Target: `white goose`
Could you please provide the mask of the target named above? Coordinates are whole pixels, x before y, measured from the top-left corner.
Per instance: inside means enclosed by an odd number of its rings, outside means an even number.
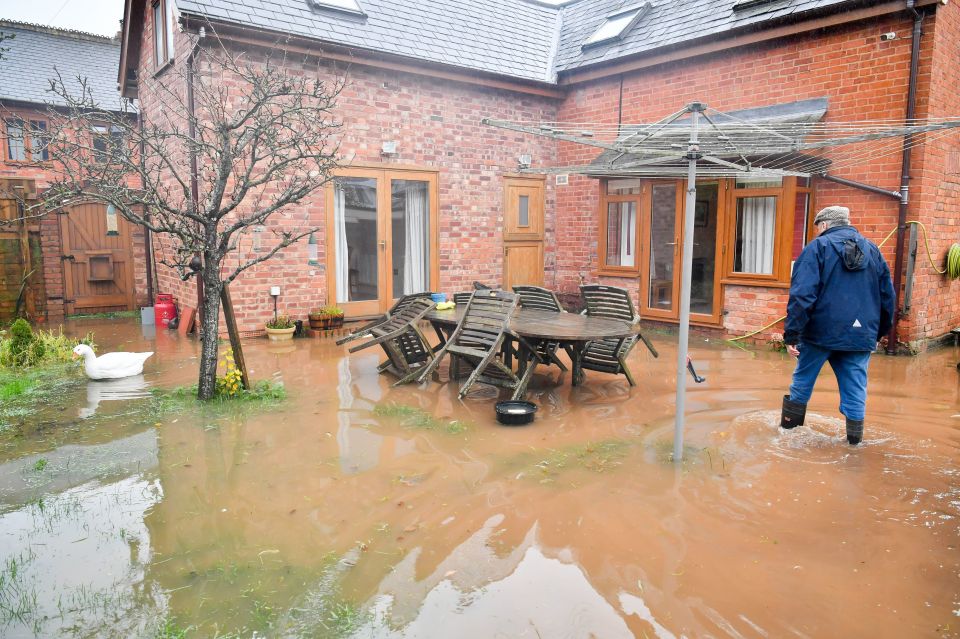
[[[118,352],[105,354],[98,357],[88,345],[80,344],[73,351],[74,357],[82,357],[84,361],[84,371],[89,378],[94,380],[115,379],[138,375],[143,371],[144,363],[154,352],[134,353]]]

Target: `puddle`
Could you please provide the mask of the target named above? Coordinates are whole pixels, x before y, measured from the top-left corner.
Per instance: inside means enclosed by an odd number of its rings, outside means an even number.
[[[874,358],[864,445],[847,447],[833,377],[825,372],[810,403],[808,425],[789,432],[778,430],[779,406],[793,363],[778,352],[736,350],[695,339],[694,356],[707,384],[689,386],[685,462],[671,463],[674,349],[665,336],[657,337],[658,361],[639,348],[630,360],[639,386],[594,372],[575,390],[566,376],[550,368],[534,377],[529,397],[541,407],[533,426],[508,429],[495,425],[490,387],[459,401],[451,384],[393,388],[391,378],[375,374],[380,357],[371,350],[348,357],[330,342],[300,340],[281,349],[253,339],[244,350],[254,378],[282,381],[289,399],[271,408],[224,412],[187,410],[151,414],[149,391],[193,383],[199,353],[196,341],[167,331],[147,332],[128,321],[81,323],[74,332],[94,331],[101,350],[154,350],[143,376],[120,383],[77,382],[31,417],[37,426],[0,443],[0,633],[5,637],[158,636],[158,628],[192,637],[681,637],[960,636],[960,396],[953,348],[910,359]]]

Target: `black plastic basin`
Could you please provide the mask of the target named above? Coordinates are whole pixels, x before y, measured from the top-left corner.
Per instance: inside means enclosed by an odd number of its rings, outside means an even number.
[[[525,401],[503,401],[497,403],[495,407],[497,420],[500,424],[511,426],[527,425],[534,420],[534,415],[538,408],[535,404]]]

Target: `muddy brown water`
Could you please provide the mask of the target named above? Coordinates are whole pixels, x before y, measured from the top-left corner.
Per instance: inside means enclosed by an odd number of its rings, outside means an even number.
[[[161,622],[190,636],[291,637],[960,637],[960,392],[957,349],[946,348],[908,359],[877,356],[871,363],[866,443],[854,449],[845,444],[833,374],[825,370],[810,406],[808,425],[788,433],[778,430],[779,403],[793,366],[789,357],[763,348],[743,350],[694,338],[693,353],[706,384],[689,386],[686,461],[671,463],[675,337],[655,334],[660,360],[637,348],[630,360],[640,385],[630,390],[624,379],[588,371],[585,386],[571,389],[569,375],[548,368],[533,381],[530,398],[541,407],[533,426],[499,427],[493,419],[494,389],[481,387],[461,403],[452,384],[392,387],[392,378],[375,373],[379,355],[371,350],[348,356],[330,341],[300,340],[284,347],[250,339],[245,348],[254,378],[282,381],[290,395],[281,405],[239,414],[189,410],[151,415],[146,391],[192,383],[199,353],[196,341],[123,321],[79,323],[69,330],[94,333],[101,350],[156,350],[143,376],[115,386],[76,380],[58,399],[28,418],[22,436],[0,444],[0,611],[17,608],[21,615],[4,614],[3,636],[154,637]]]

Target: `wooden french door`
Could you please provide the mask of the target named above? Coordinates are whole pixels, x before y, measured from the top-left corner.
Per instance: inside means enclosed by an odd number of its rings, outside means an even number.
[[[60,214],[65,311],[68,315],[132,310],[135,306],[134,269],[132,254],[132,225],[111,208],[99,203],[87,203],[71,207]]]
[[[503,286],[505,290],[510,290],[515,285],[535,285],[542,286],[544,281],[544,260],[543,256],[545,191],[543,178],[537,177],[528,178],[510,177],[505,180],[504,253],[504,265]]]
[[[327,192],[327,263],[328,303],[340,306],[348,317],[375,315],[386,311],[396,299],[405,294],[434,290],[438,281],[438,181],[436,172],[410,170],[358,168],[340,171]]]
[[[644,317],[659,318],[675,320],[679,318],[682,258],[686,193],[686,183],[680,180],[647,181],[641,195],[641,312]],[[721,307],[720,286],[721,233],[725,199],[726,182],[720,181],[697,183],[693,235],[693,262],[691,284],[691,318],[695,321],[719,323]]]

